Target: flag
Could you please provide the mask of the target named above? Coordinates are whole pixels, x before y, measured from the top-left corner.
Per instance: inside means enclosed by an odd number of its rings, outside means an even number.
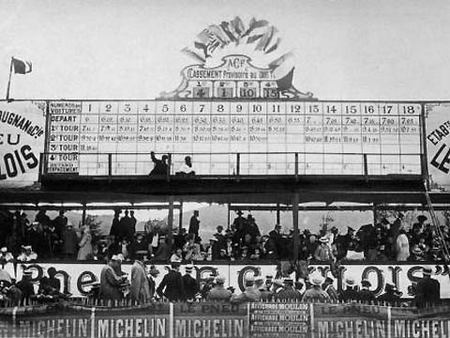
[[[200,62],[205,63],[206,61],[205,59],[193,51],[186,47],[182,49],[182,52]]]
[[[32,70],[32,65],[31,61],[23,61],[19,59],[17,59],[13,57],[11,63],[12,61],[12,64],[14,71],[15,74],[26,74],[31,72]]]
[[[279,90],[281,91],[289,89],[292,87],[292,83],[294,71],[295,67],[293,67],[286,75],[281,78],[280,78],[277,80],[276,81],[278,89]]]

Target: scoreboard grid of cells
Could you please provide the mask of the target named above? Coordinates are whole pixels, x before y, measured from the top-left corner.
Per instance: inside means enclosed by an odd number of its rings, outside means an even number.
[[[367,167],[369,175],[402,174],[420,174],[421,132],[421,105],[416,103],[365,102],[287,101],[148,101],[52,101],[49,108],[50,120],[48,146],[47,173],[77,173],[81,175],[108,175],[108,154],[112,154],[112,175],[146,175],[153,167],[149,152],[154,151],[158,157],[168,153],[172,154],[173,173],[182,164],[185,156],[191,155],[197,175],[230,175],[236,173],[236,153],[240,153],[240,174],[269,175],[295,174],[295,153],[298,153],[298,174],[339,174],[343,175],[360,174],[364,172],[363,154],[367,154]]]

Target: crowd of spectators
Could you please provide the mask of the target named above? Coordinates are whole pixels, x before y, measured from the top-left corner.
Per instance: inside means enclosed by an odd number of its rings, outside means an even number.
[[[189,262],[220,260],[292,260],[294,245],[294,232],[282,232],[282,226],[278,224],[267,234],[261,234],[255,219],[250,213],[245,216],[239,209],[236,216],[228,229],[219,224],[212,238],[202,239],[199,234],[200,230],[199,212],[195,211],[190,219],[188,228],[176,228],[172,234],[167,234],[167,229],[157,226],[146,226],[144,232],[136,232],[136,219],[133,211],[123,210],[116,210],[108,236],[94,236],[88,224],[75,228],[68,220],[63,209],[55,219],[51,219],[42,208],[36,215],[34,221],[30,221],[24,212],[9,213],[3,218],[0,230],[0,262],[25,261],[52,259],[106,261],[113,255],[121,255],[126,262],[138,259],[158,261]],[[306,261],[339,262],[364,260],[369,261],[442,261],[445,257],[444,244],[450,245],[450,234],[447,226],[440,226],[440,234],[429,224],[426,216],[419,215],[416,222],[405,226],[403,213],[398,213],[392,223],[383,217],[377,224],[367,224],[355,229],[351,226],[347,226],[346,233],[341,234],[336,226],[323,226],[319,232],[313,234],[308,228],[299,233],[299,244],[298,259]]]
[[[386,283],[383,293],[377,296],[371,289],[371,282],[365,278],[359,283],[351,277],[346,278],[340,291],[335,288],[336,283],[331,275],[324,276],[318,271],[296,281],[289,276],[282,277],[245,275],[244,280],[244,290],[235,290],[232,286],[226,287],[226,279],[223,275],[212,274],[200,282],[195,265],[186,265],[182,275],[179,262],[172,262],[170,267],[166,266],[167,272],[158,285],[156,280],[160,272],[154,265],[147,265],[140,260],[135,260],[131,268],[131,276],[122,271],[122,259],[117,255],[113,255],[101,272],[98,284],[93,286],[90,297],[105,301],[119,301],[128,299],[140,304],[144,304],[159,301],[181,301],[194,302],[203,300],[230,302],[236,304],[248,302],[269,301],[289,301],[315,303],[360,302],[358,303],[403,306],[411,304],[421,308],[440,304],[440,283],[432,277],[432,270],[424,267],[422,277],[414,286],[414,291],[409,295],[415,297],[413,303],[407,301],[394,284]],[[43,303],[69,299],[70,294],[62,294],[60,280],[56,277],[57,271],[51,266],[47,271],[48,276],[41,277],[36,293],[31,276],[31,271],[25,270],[22,279],[16,283],[5,270],[0,270],[0,303],[18,305],[33,299]]]

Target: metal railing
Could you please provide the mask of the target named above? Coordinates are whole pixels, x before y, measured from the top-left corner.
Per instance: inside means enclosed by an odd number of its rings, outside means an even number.
[[[419,153],[395,153],[390,154],[358,153],[291,152],[249,152],[219,153],[158,153],[154,155],[159,159],[164,155],[168,155],[168,167],[167,178],[175,176],[184,162],[185,156],[191,156],[195,176],[254,176],[285,175],[298,177],[304,175],[362,175],[366,176],[395,174],[402,175],[421,175],[423,171],[423,155]],[[41,153],[41,175],[66,174],[75,174],[83,176],[130,176],[149,175],[154,165],[149,153],[53,153]]]

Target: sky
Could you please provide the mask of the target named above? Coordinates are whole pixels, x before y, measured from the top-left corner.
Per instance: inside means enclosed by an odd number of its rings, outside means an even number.
[[[0,96],[5,95],[11,56],[31,60],[34,68],[31,74],[13,76],[11,92],[13,98],[54,98],[149,99],[157,97],[161,92],[175,89],[181,81],[180,72],[182,68],[195,62],[180,51],[185,47],[193,45],[196,35],[209,25],[231,20],[239,15],[247,24],[252,17],[267,20],[278,29],[278,36],[283,39],[280,48],[294,52],[296,69],[293,84],[301,91],[311,91],[318,99],[355,100],[450,100],[450,2],[441,0],[429,1],[405,0],[277,0],[226,1],[198,0],[191,1],[157,0],[86,1],[74,0],[0,0]]]

